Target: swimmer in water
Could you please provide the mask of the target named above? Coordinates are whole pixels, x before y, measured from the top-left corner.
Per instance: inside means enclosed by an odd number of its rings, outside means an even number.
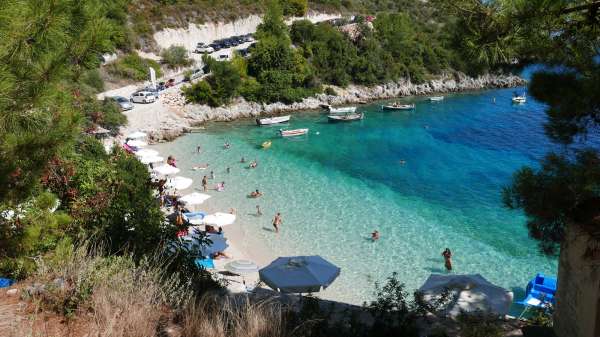
[[[377,241],[380,237],[380,235],[378,231],[376,230],[371,233],[371,237],[372,241]]]

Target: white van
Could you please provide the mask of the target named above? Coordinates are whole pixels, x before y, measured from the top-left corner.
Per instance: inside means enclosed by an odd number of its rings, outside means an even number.
[[[149,91],[141,91],[134,93],[131,97],[131,101],[135,103],[152,103],[156,101],[156,97],[154,93]]]

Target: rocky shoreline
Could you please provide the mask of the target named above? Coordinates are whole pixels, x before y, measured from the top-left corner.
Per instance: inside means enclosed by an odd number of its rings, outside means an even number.
[[[242,118],[251,118],[263,115],[273,115],[292,112],[318,109],[325,104],[333,105],[356,104],[361,102],[379,100],[401,97],[437,94],[499,88],[505,88],[521,86],[526,84],[525,80],[518,76],[510,74],[488,74],[474,78],[461,74],[446,75],[421,84],[413,84],[408,79],[370,87],[355,85],[350,85],[345,88],[330,86],[337,94],[337,96],[322,94],[307,98],[302,101],[288,105],[282,103],[264,104],[246,101],[242,98],[238,98],[228,106],[213,108],[205,105],[185,104],[182,97],[178,94],[172,94],[161,99],[162,103],[168,107],[173,116],[158,129],[152,130],[143,130],[149,133],[152,141],[170,141],[185,133],[193,131],[197,127],[208,121],[230,121]],[[128,129],[136,127],[130,123]]]

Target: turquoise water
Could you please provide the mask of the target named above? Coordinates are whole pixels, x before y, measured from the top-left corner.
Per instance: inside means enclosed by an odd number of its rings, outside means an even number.
[[[533,165],[552,147],[543,132],[544,106],[530,99],[525,105],[512,105],[510,98],[514,89],[505,89],[447,96],[443,102],[432,103],[420,98],[403,100],[416,102],[416,111],[381,112],[380,103],[359,107],[365,114],[365,121],[332,125],[321,112],[294,113],[289,128],[310,128],[310,135],[293,139],[283,139],[275,135],[279,127],[256,127],[251,120],[208,124],[204,132],[191,134],[157,147],[163,155],[173,154],[184,169],[181,175],[194,178],[198,187],[202,176],[214,169],[217,181],[226,181],[226,192],[209,191],[214,197],[205,204],[208,211],[236,208],[239,218],[235,228],[243,234],[245,251],[267,251],[270,257],[304,254],[319,254],[341,267],[342,275],[322,296],[355,303],[372,298],[374,281],[382,281],[396,270],[409,291],[418,288],[432,272],[445,272],[441,253],[446,246],[453,251],[454,273],[479,273],[494,283],[519,292],[536,272],[556,274],[556,260],[539,255],[534,241],[528,238],[523,214],[502,208],[501,190],[510,180],[512,173],[523,165]],[[271,220],[276,212],[282,212],[283,225],[279,236],[271,231]],[[239,162],[242,156],[249,160],[258,159],[258,169],[249,169]],[[249,199],[245,195],[257,188],[266,195],[259,199]],[[374,243],[366,238],[375,228],[381,232],[381,239]],[[192,164],[210,163],[210,170],[191,171]],[[271,149],[263,150],[259,145],[269,138],[273,143]],[[257,203],[262,207],[263,217],[255,216]],[[222,147],[226,140],[233,145],[228,151]],[[194,154],[197,145],[202,145],[202,154]]]

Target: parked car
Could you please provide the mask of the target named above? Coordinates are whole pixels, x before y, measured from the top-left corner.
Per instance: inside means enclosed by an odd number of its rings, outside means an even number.
[[[202,77],[204,74],[203,70],[198,68],[193,70],[191,76],[190,75],[190,80],[193,80]]]
[[[219,60],[225,60],[229,59],[229,55],[225,54],[221,54],[223,55],[219,55]]]
[[[134,108],[133,104],[127,98],[120,96],[114,96],[110,97],[106,97],[107,100],[111,100],[117,103],[122,111],[126,111],[130,110]]]
[[[224,47],[219,43],[212,43],[208,46],[212,48],[213,48],[214,51],[218,51],[222,49]]]
[[[131,101],[135,103],[152,103],[156,101],[156,97],[155,93],[148,91],[138,91],[140,92],[135,92],[131,97]]]
[[[212,53],[216,50],[213,47],[209,46],[201,45],[203,46],[198,45],[194,51],[195,53],[199,53],[204,54]]]
[[[165,88],[169,88],[175,86],[175,79],[172,78],[168,80],[165,84]]]

